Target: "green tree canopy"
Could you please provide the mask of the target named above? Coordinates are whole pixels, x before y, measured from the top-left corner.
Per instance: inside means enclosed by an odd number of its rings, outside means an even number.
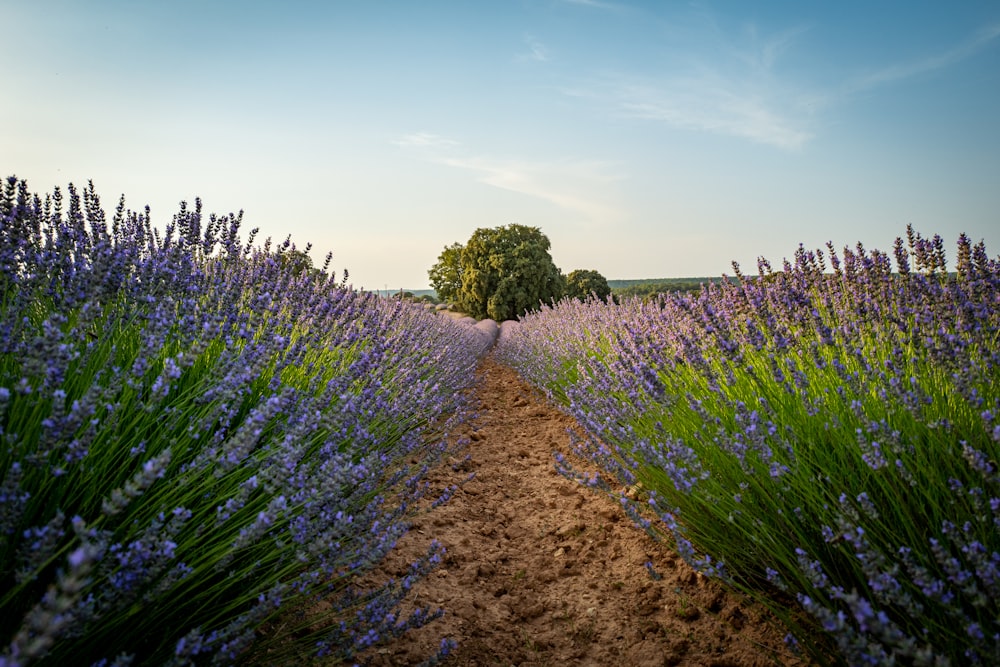
[[[462,255],[462,284],[459,294],[458,304],[461,309],[478,319],[489,317],[497,321],[515,318],[539,307],[540,303],[558,299],[564,294],[565,280],[549,254],[550,240],[537,228],[514,224],[488,229],[477,229],[465,246]]]
[[[291,249],[280,252],[277,256],[279,262],[296,276],[300,275],[303,271],[311,273],[314,269],[312,260],[308,253],[308,247],[306,251]]]
[[[428,272],[431,287],[435,290],[437,296],[441,301],[450,302],[457,301],[459,291],[461,287],[461,259],[464,246],[458,242],[446,247],[438,257],[438,261]]]
[[[497,321],[516,318],[546,302],[560,298],[565,292],[565,279],[549,254],[550,241],[538,228],[513,224],[501,227],[477,229],[464,246],[457,243],[447,247],[429,273],[432,285],[443,300],[454,286],[454,272],[457,256],[458,284],[453,300],[459,309],[478,319],[491,318]]]
[[[566,296],[583,300],[594,294],[599,300],[604,300],[612,293],[605,276],[594,270],[579,269],[570,272],[566,279]]]

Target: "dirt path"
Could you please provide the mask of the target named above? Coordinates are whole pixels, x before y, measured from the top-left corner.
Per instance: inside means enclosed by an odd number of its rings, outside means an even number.
[[[708,665],[723,666],[804,665],[782,645],[783,631],[764,622],[764,614],[691,571],[682,560],[635,528],[614,502],[559,475],[553,467],[553,451],[570,454],[569,430],[574,420],[558,412],[508,368],[487,357],[480,366],[477,390],[482,414],[471,435],[470,457],[458,470],[446,465],[431,475],[432,485],[442,488],[476,474],[447,504],[420,518],[385,568],[387,574],[396,576],[436,538],[448,549],[442,566],[414,588],[411,597],[416,604],[446,609],[445,616],[366,657],[366,664],[377,666],[417,664],[435,651],[442,637],[453,638],[459,646],[442,664],[458,666],[513,665]],[[650,560],[658,579],[645,566]]]

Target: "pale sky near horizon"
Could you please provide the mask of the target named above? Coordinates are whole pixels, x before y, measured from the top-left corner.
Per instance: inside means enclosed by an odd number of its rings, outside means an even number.
[[[427,272],[445,245],[466,241],[475,229],[515,223],[540,227],[551,241],[553,259],[565,271],[594,268],[610,279],[720,275],[736,260],[750,274],[762,254],[776,267],[802,243],[809,247],[853,245],[887,250],[910,222],[924,235],[941,234],[952,258],[960,231],[1000,255],[1000,4],[993,2],[649,2],[605,0],[386,1],[0,0],[4,83],[0,98],[0,173],[22,177],[36,193],[92,179],[108,211],[123,193],[130,209],[151,205],[154,224],[162,229],[183,201],[201,197],[207,212],[244,211],[244,230],[312,246],[316,264],[333,251],[332,269],[348,268],[353,286],[373,290],[428,287]]]

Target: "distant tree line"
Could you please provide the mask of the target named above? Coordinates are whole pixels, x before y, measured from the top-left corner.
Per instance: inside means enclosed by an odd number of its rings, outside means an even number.
[[[702,286],[711,283],[722,283],[723,277],[688,277],[686,278],[675,278],[636,280],[615,280],[609,281],[612,294],[616,299],[632,297],[649,297],[664,293],[679,292],[693,293],[699,291]]]

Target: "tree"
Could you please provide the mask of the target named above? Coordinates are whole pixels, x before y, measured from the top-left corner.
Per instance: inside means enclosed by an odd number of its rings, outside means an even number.
[[[570,272],[566,279],[566,296],[582,300],[594,295],[601,300],[605,300],[611,294],[611,290],[605,277],[597,271],[580,269]]]
[[[295,249],[281,251],[277,256],[278,260],[284,268],[288,269],[294,276],[298,276],[304,271],[311,274],[314,270],[312,261],[307,251],[302,251]]]
[[[545,302],[560,298],[565,290],[565,279],[549,254],[550,241],[538,228],[512,224],[503,227],[477,229],[465,245],[457,244],[447,247],[429,273],[433,281],[437,278],[446,290],[455,283],[449,282],[456,254],[458,256],[459,279],[454,301],[459,309],[478,319],[489,318],[500,321],[517,317]]]
[[[428,272],[431,287],[435,290],[438,298],[444,302],[456,302],[461,285],[461,259],[464,246],[456,242],[450,246],[446,246],[439,256],[438,261]]]

